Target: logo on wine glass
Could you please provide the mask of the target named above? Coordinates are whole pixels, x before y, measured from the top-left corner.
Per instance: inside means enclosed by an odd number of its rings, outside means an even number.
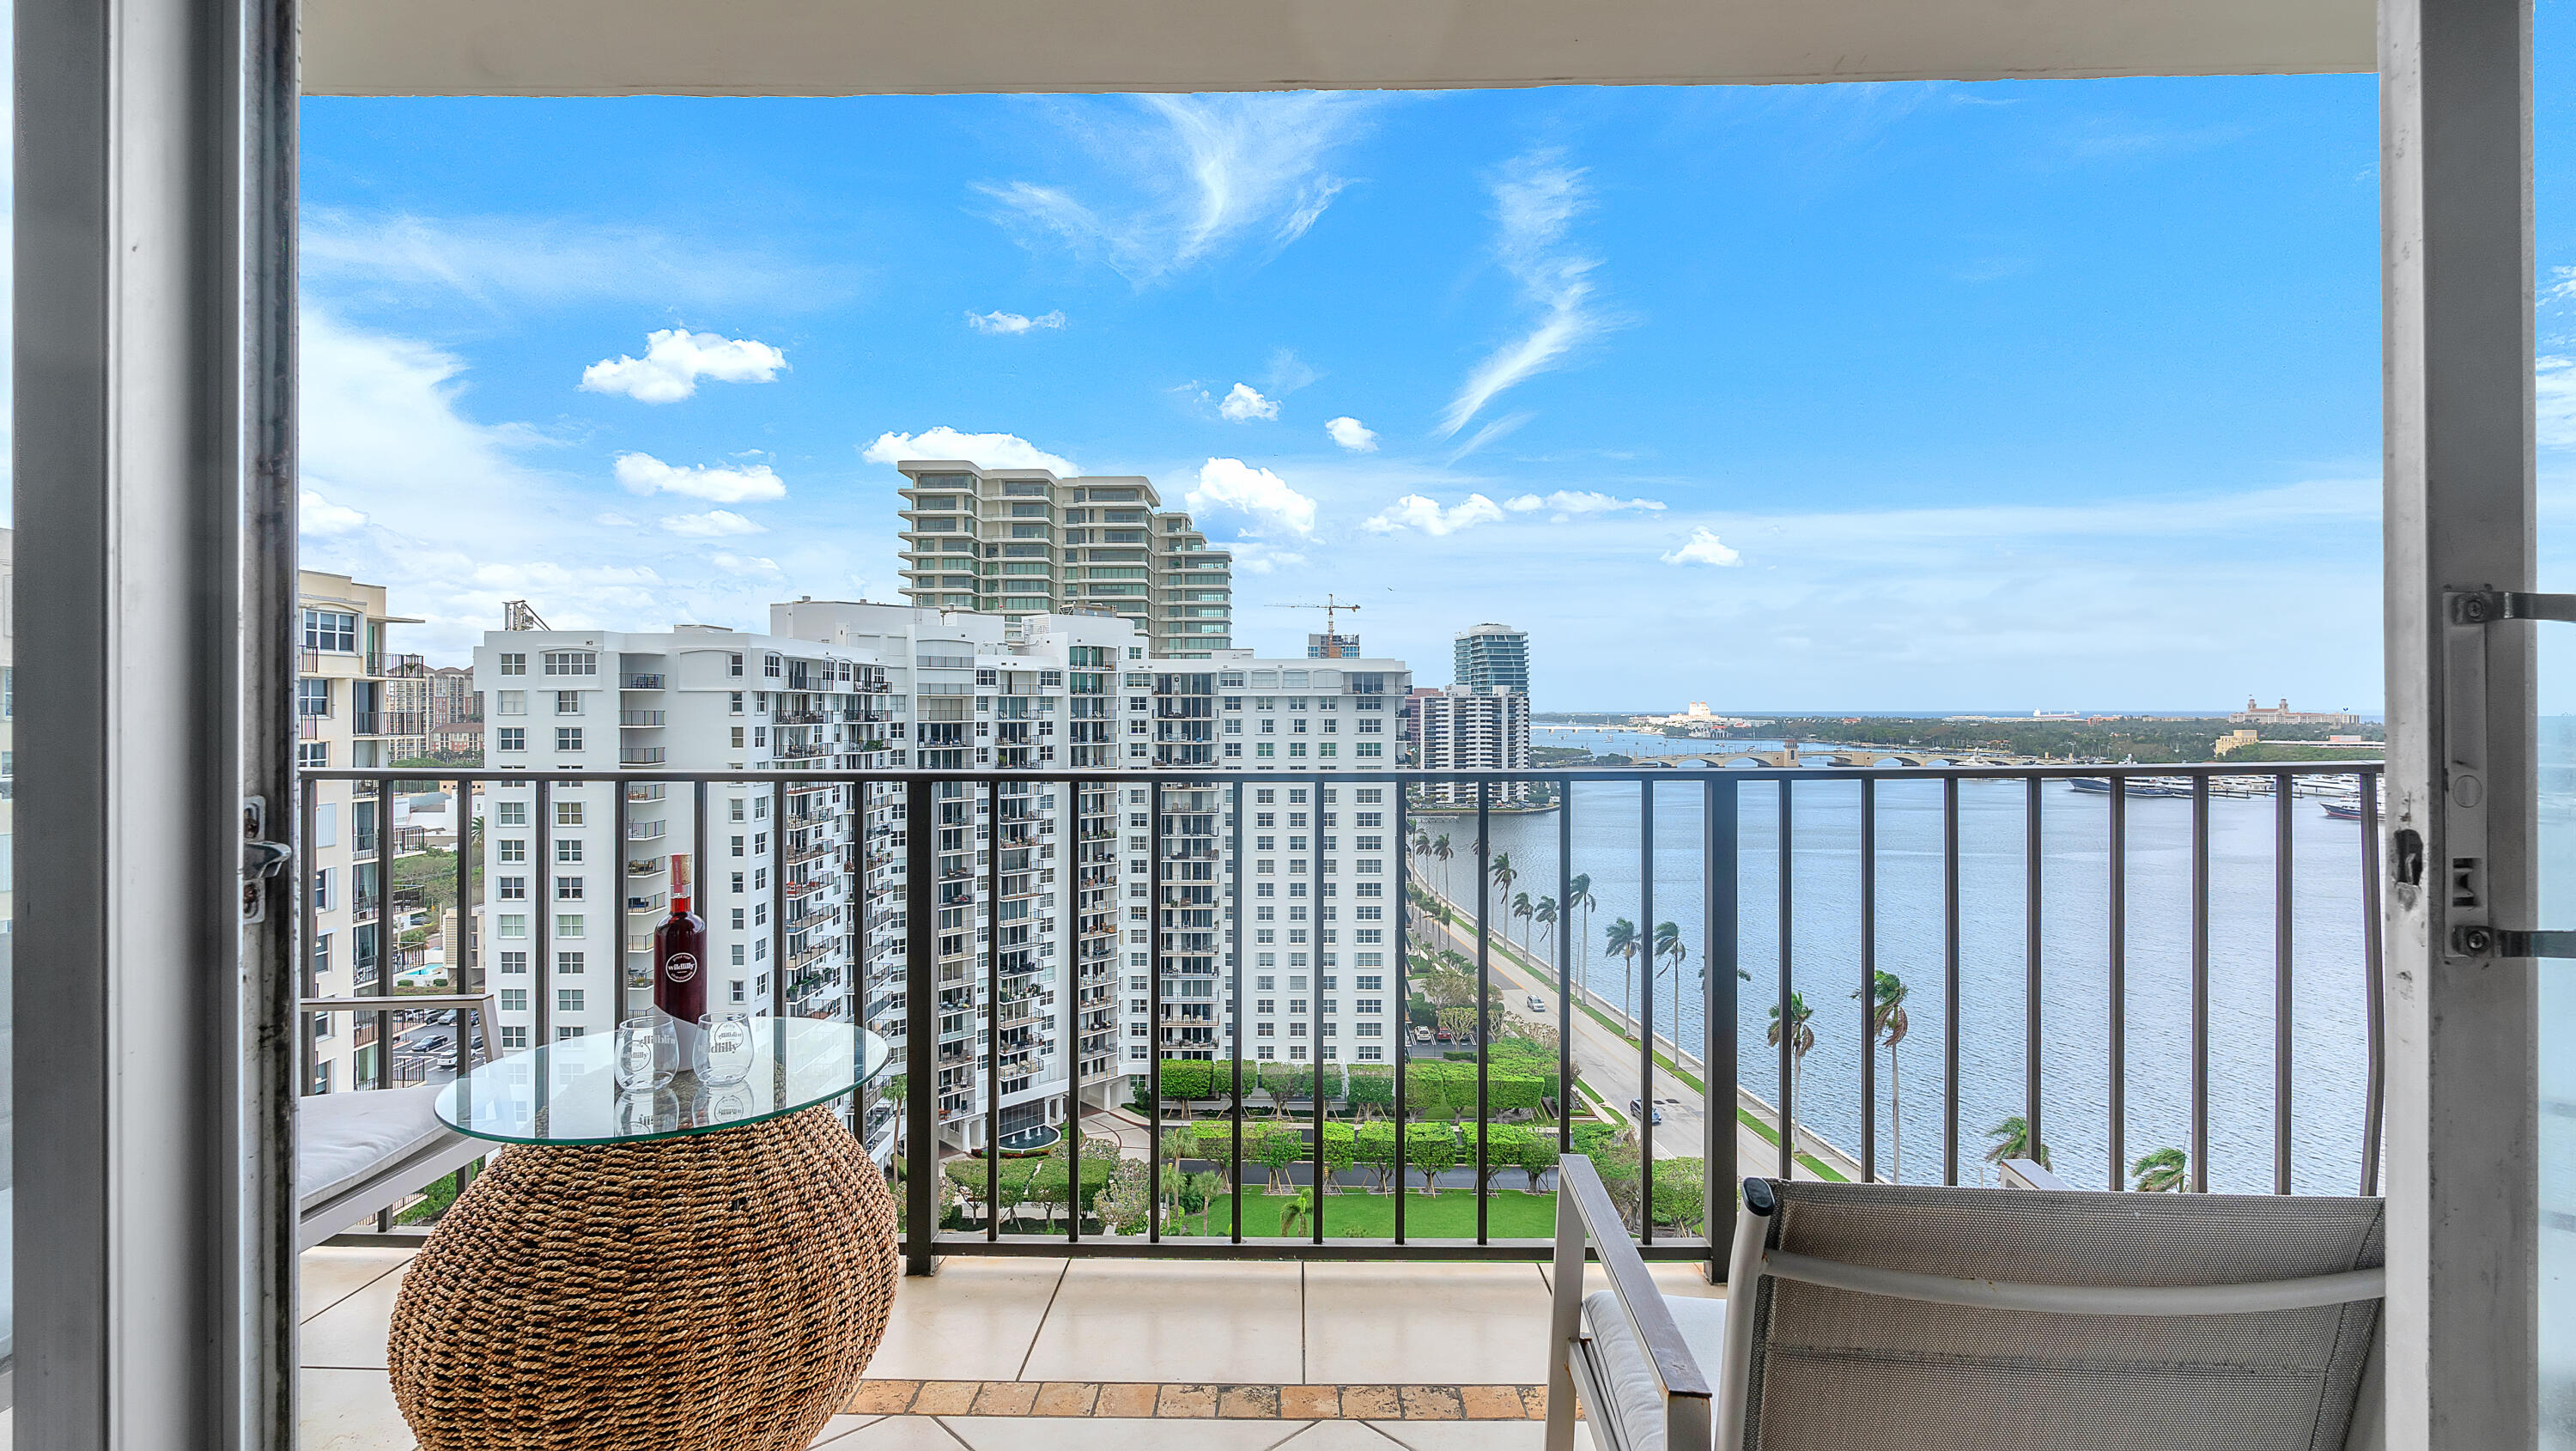
[[[692,953],[674,953],[667,957],[664,964],[664,974],[669,981],[683,983],[692,980],[697,970],[697,961]]]

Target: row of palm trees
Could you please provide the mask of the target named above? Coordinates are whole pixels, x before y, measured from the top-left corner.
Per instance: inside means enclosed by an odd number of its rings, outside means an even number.
[[[1883,1045],[1889,1052],[1891,1182],[1902,1182],[1902,1084],[1900,1047],[1911,1028],[1905,1005],[1909,988],[1896,973],[1874,972],[1868,1023],[1872,1050]],[[1604,954],[1623,963],[1622,1002],[1635,1010],[1637,959],[1646,957],[1649,992],[1657,963],[1669,958],[1673,991],[1671,1024],[1679,1025],[1683,967],[1689,954],[1674,921],[1657,923],[1650,944],[1632,920],[1621,916],[1605,927]],[[1588,981],[1590,914],[1597,904],[1589,873],[1569,878],[1565,902],[1521,892],[1510,896],[1507,913],[1524,921],[1521,945],[1529,951],[1531,926],[1547,928],[1551,958],[1557,928],[1578,911],[1582,917],[1576,940],[1583,950],[1574,980]],[[1779,1005],[1771,1005],[1765,1045],[1777,1049],[1785,1030],[1791,1043],[1791,1096],[1795,1100],[1805,1057],[1816,1044],[1811,1008],[1793,991],[1785,1023]],[[2188,1188],[2187,1155],[2167,1145],[2140,1157],[2130,1170],[2137,1189],[2172,1192]],[[1996,1142],[1985,1156],[1991,1162],[2024,1157],[2048,1166],[2047,1146],[2031,1138],[2026,1120],[2013,1115],[1987,1132]],[[1448,888],[1447,864],[1457,853],[1448,836],[1417,827],[1410,845],[1415,854],[1441,864],[1443,896]],[[1488,876],[1507,894],[1521,875],[1508,853],[1498,853],[1488,862]],[[1697,975],[1705,989],[1706,966]],[[1738,977],[1750,981],[1750,973],[1738,969]]]

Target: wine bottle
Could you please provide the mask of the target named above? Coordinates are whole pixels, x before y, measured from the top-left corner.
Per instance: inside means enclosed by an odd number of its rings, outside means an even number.
[[[683,1066],[689,1061],[686,1050],[707,1007],[706,922],[692,911],[686,857],[675,853],[671,860],[671,913],[654,932],[654,1005],[657,1013],[677,1026]]]

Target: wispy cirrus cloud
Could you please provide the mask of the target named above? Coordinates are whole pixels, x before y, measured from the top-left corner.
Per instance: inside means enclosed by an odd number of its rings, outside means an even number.
[[[965,320],[974,331],[989,335],[1019,335],[1034,331],[1062,329],[1067,326],[1067,316],[1062,310],[1056,310],[1032,316],[997,310],[981,314],[968,312]]]
[[[846,265],[816,266],[729,238],[698,237],[645,226],[517,217],[432,216],[319,209],[305,215],[299,240],[299,262],[306,282],[341,300],[410,309],[456,295],[492,308],[562,307],[610,301],[662,306],[710,307],[754,304],[802,309],[838,305],[857,291],[862,273]]]
[[[1069,101],[1058,108],[1058,116],[1112,175],[1088,186],[1025,180],[979,184],[976,189],[994,205],[993,216],[1028,244],[1047,243],[1097,258],[1141,286],[1251,246],[1271,254],[1299,239],[1349,183],[1326,167],[1329,156],[1360,133],[1374,99],[1345,93],[1300,92]]]
[[[643,495],[665,493],[724,503],[777,500],[786,497],[786,485],[768,464],[741,466],[675,466],[640,451],[618,454],[612,469],[618,482],[632,493]]]
[[[1595,304],[1592,273],[1600,262],[1569,245],[1568,234],[1574,220],[1590,207],[1582,169],[1565,165],[1560,151],[1542,149],[1511,160],[1493,184],[1498,229],[1496,256],[1537,318],[1522,335],[1492,352],[1470,372],[1442,416],[1438,436],[1452,436],[1499,394],[1536,373],[1556,366],[1577,346],[1601,333],[1609,325]]]
[[[1664,502],[1642,498],[1621,499],[1613,495],[1588,491],[1555,491],[1543,497],[1535,494],[1525,494],[1506,501],[1505,507],[1514,512],[1524,513],[1551,510],[1559,522],[1574,516],[1604,514],[1628,511],[1663,511],[1668,506]]]

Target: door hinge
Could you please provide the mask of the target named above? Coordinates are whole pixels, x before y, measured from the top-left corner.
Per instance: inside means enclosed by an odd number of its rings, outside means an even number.
[[[263,797],[245,799],[242,816],[241,899],[241,923],[250,924],[265,920],[269,883],[285,874],[294,858],[292,845],[267,838],[267,808]]]

